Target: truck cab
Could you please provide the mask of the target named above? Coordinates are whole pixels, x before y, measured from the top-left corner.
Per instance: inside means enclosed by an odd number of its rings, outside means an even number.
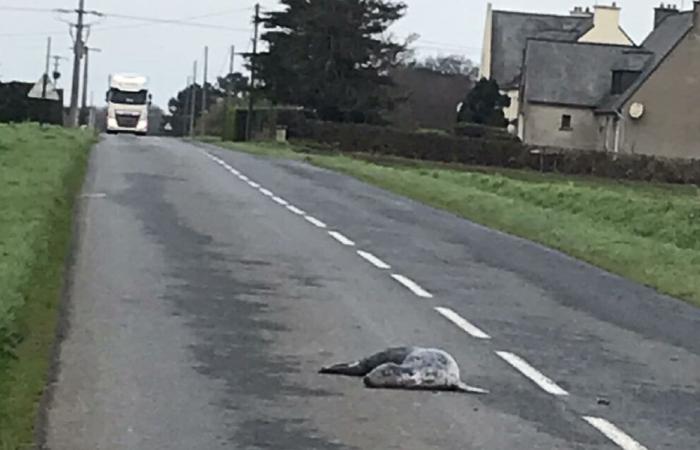
[[[151,103],[151,95],[148,90],[146,77],[134,74],[118,74],[110,76],[109,89],[106,96],[107,106],[107,119],[106,130],[108,134],[125,133],[144,135],[148,134],[148,123],[149,107]]]

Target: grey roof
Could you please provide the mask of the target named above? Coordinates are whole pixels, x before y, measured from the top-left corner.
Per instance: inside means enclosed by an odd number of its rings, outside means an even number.
[[[624,104],[654,72],[666,57],[692,28],[693,24],[693,12],[690,11],[666,17],[654,30],[642,44],[642,47],[650,51],[653,55],[644,66],[643,72],[634,84],[622,95],[610,96],[602,102],[599,108],[599,112],[612,112],[620,109]]]
[[[653,55],[647,50],[635,47],[601,44],[570,42],[562,42],[532,39],[528,42],[525,58],[525,75],[524,96],[526,101],[586,107],[596,107],[610,95],[613,70],[639,70],[647,65]]]
[[[523,54],[529,38],[539,38],[560,41],[575,41],[589,30],[593,24],[593,17],[582,17],[532,14],[504,11],[493,11],[491,51],[492,55],[491,68],[491,77],[497,81],[502,88],[518,87],[523,61]]]

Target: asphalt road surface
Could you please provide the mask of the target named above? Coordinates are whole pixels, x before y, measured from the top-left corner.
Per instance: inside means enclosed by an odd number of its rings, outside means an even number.
[[[94,152],[82,202],[66,329],[44,433],[46,447],[54,450],[157,449],[401,449],[669,449],[700,449],[700,310],[537,245],[487,229],[343,176],[298,162],[273,160],[167,139],[106,136]],[[436,346],[451,352],[460,364],[465,382],[491,390],[488,396],[364,389],[361,380],[318,375],[323,364],[352,360],[395,345]]]

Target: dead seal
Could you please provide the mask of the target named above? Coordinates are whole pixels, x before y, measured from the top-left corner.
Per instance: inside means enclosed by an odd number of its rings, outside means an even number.
[[[364,384],[369,388],[442,391],[450,391],[477,394],[485,394],[489,391],[465,384],[461,379],[459,366],[453,357],[443,350],[417,347],[397,347],[391,348],[355,362],[336,364],[322,368],[318,373],[325,374],[363,377]]]

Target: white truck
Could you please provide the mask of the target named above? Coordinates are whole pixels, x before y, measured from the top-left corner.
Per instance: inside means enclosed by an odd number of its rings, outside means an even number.
[[[151,103],[151,95],[148,90],[148,79],[144,76],[136,74],[116,74],[110,76],[109,87],[106,98],[107,104],[107,119],[106,130],[108,134],[127,133],[146,135],[148,131],[148,123],[149,107]]]

